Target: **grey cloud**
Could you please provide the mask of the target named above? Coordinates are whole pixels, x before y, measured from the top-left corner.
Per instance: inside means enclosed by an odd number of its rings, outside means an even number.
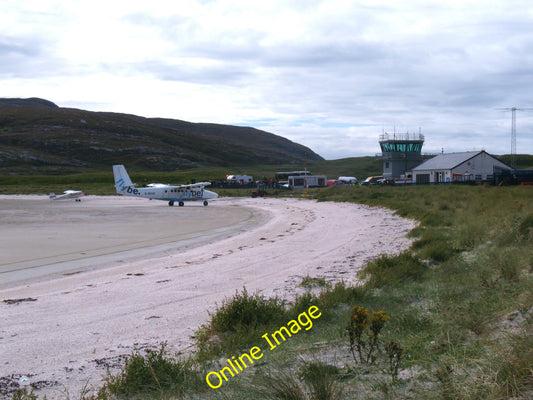
[[[0,76],[13,78],[14,77],[33,77],[46,74],[50,60],[46,58],[45,43],[36,38],[32,38],[4,36],[0,38],[0,55],[1,59],[0,66]]]

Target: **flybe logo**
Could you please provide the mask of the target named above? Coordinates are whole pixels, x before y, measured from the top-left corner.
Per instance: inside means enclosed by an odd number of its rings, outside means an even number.
[[[197,191],[195,190],[191,190],[190,193],[191,198],[201,198],[203,195],[203,189]]]
[[[124,183],[124,179],[122,178],[120,178],[120,179],[116,181],[116,186],[119,187],[120,191],[124,191],[125,187]]]
[[[129,194],[138,195],[140,194],[139,190],[135,188],[130,186],[126,186],[123,178],[121,178],[116,182],[116,186],[120,188],[118,189],[122,192],[126,191]]]

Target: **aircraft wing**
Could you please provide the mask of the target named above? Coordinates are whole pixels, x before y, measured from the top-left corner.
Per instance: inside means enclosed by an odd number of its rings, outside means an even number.
[[[211,183],[209,182],[196,182],[198,183],[190,184],[183,184],[173,185],[169,185],[169,187],[174,189],[177,188],[185,188],[185,189],[197,187],[203,187],[211,185]]]
[[[67,190],[60,195],[55,195],[54,193],[50,193],[50,197],[49,195],[50,200],[58,200],[73,199],[77,199],[85,195],[83,191]]]

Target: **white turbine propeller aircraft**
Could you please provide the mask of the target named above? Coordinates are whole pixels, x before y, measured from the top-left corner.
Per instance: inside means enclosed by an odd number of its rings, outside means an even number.
[[[114,165],[113,169],[116,191],[118,194],[160,200],[168,201],[169,206],[173,206],[175,202],[178,202],[179,206],[183,206],[185,201],[203,201],[204,206],[208,205],[208,199],[215,199],[219,194],[203,189],[211,183],[207,182],[200,182],[192,184],[180,185],[170,185],[158,183],[153,183],[144,188],[136,188],[132,182],[123,165]]]
[[[66,190],[63,194],[59,195],[57,195],[54,193],[50,193],[49,198],[54,201],[59,200],[64,200],[73,199],[77,202],[81,201],[81,199],[80,198],[84,196],[84,191]]]

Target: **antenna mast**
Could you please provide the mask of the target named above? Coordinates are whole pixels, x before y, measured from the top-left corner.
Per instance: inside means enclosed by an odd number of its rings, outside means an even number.
[[[518,110],[522,111],[523,110],[533,110],[532,108],[522,108],[513,107],[509,108],[500,108],[500,110],[507,111],[511,111],[512,116],[511,133],[511,167],[516,168],[516,111]]]

